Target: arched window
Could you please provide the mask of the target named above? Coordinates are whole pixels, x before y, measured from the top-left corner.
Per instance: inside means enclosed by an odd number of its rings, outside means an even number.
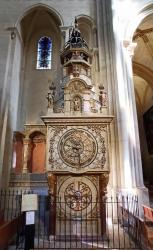
[[[44,36],[40,38],[38,42],[37,57],[37,69],[51,69],[52,50],[52,42],[51,38]]]

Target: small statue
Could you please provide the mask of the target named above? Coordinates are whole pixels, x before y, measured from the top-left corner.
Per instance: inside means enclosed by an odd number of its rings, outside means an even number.
[[[99,95],[99,99],[101,107],[106,107],[107,105],[107,92],[105,90],[104,86],[99,86],[100,91]]]
[[[74,65],[73,68],[73,76],[78,77],[79,77],[80,71],[80,70],[78,65]]]
[[[73,104],[74,110],[75,111],[81,111],[82,107],[81,106],[81,101],[80,97],[75,97],[73,102],[74,106]]]
[[[46,98],[48,102],[48,104],[47,108],[53,108],[54,100],[55,93],[55,89],[56,89],[53,82],[52,82],[50,86],[49,85],[49,90],[47,95]]]
[[[48,101],[48,106],[46,107],[51,108],[53,107],[53,96],[49,91],[46,97],[46,98]]]

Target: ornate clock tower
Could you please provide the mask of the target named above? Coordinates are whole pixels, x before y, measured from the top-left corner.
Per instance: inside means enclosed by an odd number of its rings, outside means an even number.
[[[105,195],[107,186],[109,179],[109,171],[110,125],[110,123],[114,117],[107,115],[107,96],[103,86],[97,90],[95,85],[92,81],[91,68],[92,70],[92,55],[78,28],[77,20],[75,20],[75,26],[72,30],[69,39],[61,53],[61,63],[63,66],[63,87],[60,91],[60,98],[56,98],[56,89],[53,83],[51,86],[47,96],[48,104],[48,110],[47,115],[42,118],[47,127],[47,153],[46,158],[47,162],[48,182],[50,195],[53,197],[58,196],[64,202],[70,211],[71,215],[77,211],[83,214],[84,210],[83,204],[80,201],[85,198],[86,210],[89,216],[91,212],[91,196],[95,205],[97,199],[101,199]],[[52,225],[51,234],[55,234],[55,227]],[[69,199],[73,198],[73,204],[71,207]],[[57,213],[55,208],[52,209]]]

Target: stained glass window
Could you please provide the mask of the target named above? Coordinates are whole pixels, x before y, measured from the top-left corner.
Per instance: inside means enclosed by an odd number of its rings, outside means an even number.
[[[52,51],[52,42],[51,38],[44,36],[40,38],[38,42],[37,57],[37,69],[51,69],[51,65]]]

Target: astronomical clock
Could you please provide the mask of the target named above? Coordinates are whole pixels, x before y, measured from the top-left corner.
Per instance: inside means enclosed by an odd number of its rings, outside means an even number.
[[[60,157],[66,165],[70,166],[71,168],[82,169],[89,165],[95,158],[97,154],[97,144],[96,140],[93,135],[86,130],[77,128],[76,130],[72,128],[65,133],[63,135],[60,141],[59,140],[58,150]]]
[[[105,195],[109,178],[110,163],[109,162],[110,134],[110,124],[113,118],[112,116],[108,115],[108,103],[107,94],[103,86],[96,89],[92,81],[91,71],[92,67],[92,55],[78,28],[77,19],[75,25],[71,32],[69,40],[67,41],[61,54],[61,63],[63,67],[63,78],[60,84],[63,84],[56,90],[55,83],[51,85],[47,96],[48,104],[48,110],[46,116],[41,117],[47,128],[47,134],[46,167],[48,179],[49,191],[51,197],[55,196],[60,197],[67,208],[66,211],[70,211],[71,216],[76,215],[76,212],[83,214],[85,210],[90,217],[91,207],[91,199],[95,199],[94,203],[96,204],[96,200],[100,195]],[[62,217],[61,210],[57,208],[56,214],[60,213]],[[57,95],[60,88],[61,92]],[[62,210],[65,214],[63,206]]]
[[[109,142],[108,133],[108,128],[107,124],[98,125],[90,123],[90,121],[86,120],[88,124],[80,125],[82,119],[80,118],[75,120],[75,125],[68,125],[67,122],[71,123],[72,121],[68,116],[65,120],[65,125],[48,125],[48,140],[47,165],[48,163],[47,170],[55,173],[64,172],[69,172],[77,174],[88,172],[96,172],[109,171],[109,167],[108,146]]]

